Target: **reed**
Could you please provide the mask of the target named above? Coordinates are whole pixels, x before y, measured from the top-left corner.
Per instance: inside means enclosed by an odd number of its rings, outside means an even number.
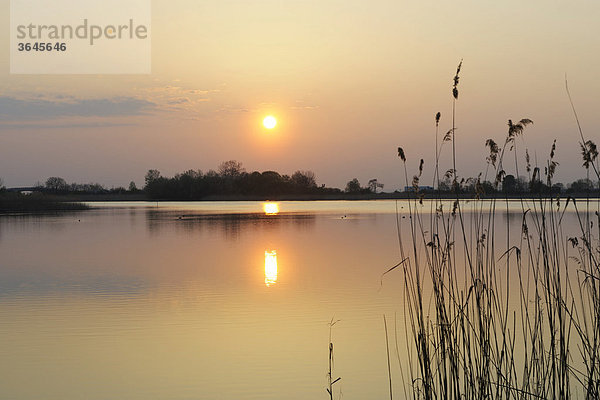
[[[435,115],[436,148],[433,181],[438,189],[440,176],[451,178],[455,199],[450,201],[437,194],[430,199],[431,209],[426,209],[418,189],[423,170],[423,159],[419,162],[418,172],[409,180],[408,158],[403,149],[397,149],[406,186],[413,184],[415,194],[408,201],[408,219],[397,218],[398,244],[402,261],[387,272],[402,271],[407,346],[409,363],[400,359],[406,393],[416,399],[539,399],[600,398],[600,210],[597,201],[543,196],[513,201],[501,195],[487,196],[482,184],[490,175],[497,189],[509,172],[527,171],[529,185],[533,186],[544,179],[550,187],[559,164],[556,160],[556,142],[551,144],[545,165],[532,164],[523,138],[528,126],[534,123],[529,119],[509,120],[506,136],[500,144],[490,138],[484,143],[488,150],[486,170],[472,181],[474,190],[472,201],[459,200],[459,188],[467,181],[457,172],[456,120],[462,60],[453,79],[451,128],[441,142],[437,139],[441,113]],[[573,106],[586,176],[600,181],[596,145],[586,139]],[[445,174],[441,173],[440,156],[444,142],[452,142],[452,164]],[[565,221],[573,216],[576,222],[576,232]]]
[[[330,400],[333,400],[334,395],[333,394],[333,388],[334,384],[340,381],[341,377],[333,379],[334,352],[334,348],[332,338],[332,327],[340,320],[336,320],[332,319],[329,323],[329,343],[328,350],[329,348],[328,363],[327,386],[326,390],[329,394]]]

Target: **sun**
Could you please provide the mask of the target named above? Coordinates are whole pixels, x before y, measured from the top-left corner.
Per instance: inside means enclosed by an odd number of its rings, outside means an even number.
[[[276,127],[277,123],[277,121],[275,117],[271,116],[266,116],[263,121],[263,126],[267,129],[273,129]]]

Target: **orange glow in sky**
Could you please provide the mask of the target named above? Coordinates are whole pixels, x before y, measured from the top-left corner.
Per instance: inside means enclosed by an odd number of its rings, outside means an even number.
[[[0,101],[0,148],[11,148],[0,156],[0,175],[6,187],[28,187],[55,175],[72,182],[98,182],[108,187],[127,186],[131,180],[143,187],[145,171],[153,167],[168,178],[189,168],[210,171],[226,160],[239,160],[249,172],[275,171],[289,176],[298,169],[314,171],[320,184],[343,189],[348,181],[356,177],[363,186],[374,177],[389,191],[405,188],[398,176],[395,149],[401,145],[410,159],[424,159],[423,176],[431,182],[436,161],[435,113],[441,111],[440,134],[452,128],[452,81],[458,62],[463,59],[457,108],[457,170],[462,177],[475,176],[486,167],[485,140],[503,141],[508,119],[532,118],[536,123],[527,130],[525,138],[529,153],[547,154],[555,137],[560,147],[560,166],[555,180],[566,184],[581,177],[581,157],[570,110],[565,104],[564,76],[567,71],[574,102],[590,133],[600,125],[598,107],[600,52],[588,51],[600,47],[600,36],[590,33],[600,14],[600,1],[549,2],[507,0],[503,2],[459,1],[443,1],[407,2],[380,0],[375,7],[364,1],[205,1],[183,0],[154,3],[152,29],[156,34],[152,43],[152,74],[142,75],[30,75],[10,74],[7,68],[0,75],[3,91]],[[439,158],[440,169],[449,169],[449,146],[444,145]],[[10,15],[10,1],[0,3],[1,15]],[[11,64],[8,51],[0,57],[3,66]],[[506,64],[507,55],[520,61]],[[199,46],[202,51],[180,51]]]

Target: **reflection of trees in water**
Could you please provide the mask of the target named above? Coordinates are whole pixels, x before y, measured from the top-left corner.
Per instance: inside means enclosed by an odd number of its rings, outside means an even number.
[[[502,214],[503,219],[506,223],[507,219],[510,223],[521,223],[523,219],[523,213],[520,209],[519,211],[508,211],[510,212],[503,211]]]
[[[234,214],[185,214],[162,210],[148,209],[146,213],[147,229],[152,234],[157,234],[165,229],[183,230],[189,233],[204,232],[211,234],[219,234],[229,240],[237,240],[240,235],[250,231],[255,231],[260,229],[268,231],[278,230],[283,226],[292,226],[302,230],[313,229],[316,219],[315,214],[308,214],[284,213],[276,215],[267,215],[256,213]]]
[[[132,227],[136,225],[137,221],[137,220],[140,216],[138,213],[138,211],[132,208],[133,209],[130,209],[128,214],[129,216],[130,223]]]
[[[68,212],[62,211],[60,212],[52,212],[32,214],[24,214],[4,215],[0,216],[0,238],[2,233],[2,225],[10,231],[17,229],[38,230],[50,230],[54,232],[63,232],[72,224],[78,222],[84,214],[80,212]]]
[[[308,231],[314,229],[316,218],[316,214],[287,214],[288,221],[293,221],[293,227],[300,231]],[[280,215],[280,217],[286,217],[285,213],[284,215]]]

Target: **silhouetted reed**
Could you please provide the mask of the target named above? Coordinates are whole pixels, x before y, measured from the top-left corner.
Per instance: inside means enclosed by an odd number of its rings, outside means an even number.
[[[432,209],[425,211],[418,184],[423,171],[423,161],[419,162],[418,172],[410,181],[407,164],[409,159],[402,148],[398,148],[406,186],[413,184],[414,194],[408,202],[408,226],[403,228],[401,219],[397,217],[398,241],[402,261],[392,268],[403,272],[404,285],[407,361],[398,359],[404,374],[403,381],[409,397],[429,399],[493,399],[600,398],[600,212],[597,202],[539,195],[514,201],[496,194],[484,200],[486,190],[482,184],[492,173],[495,189],[500,186],[509,169],[519,177],[520,157],[517,151],[527,127],[533,123],[530,119],[508,120],[507,134],[501,145],[490,138],[484,143],[488,150],[486,170],[472,181],[473,200],[468,202],[459,198],[460,181],[456,165],[456,110],[461,62],[453,81],[451,128],[439,144],[437,139],[441,113],[435,115],[436,148],[433,181],[439,190],[440,156],[444,142],[452,141],[452,167],[444,174],[451,179],[455,198],[449,202],[438,194],[431,198]],[[544,166],[533,165],[525,147],[525,168],[531,189],[543,179],[550,187],[558,165],[554,141]],[[586,139],[573,106],[579,132],[584,169],[589,179],[591,172],[600,181],[596,145]],[[518,212],[520,223],[516,229],[507,217],[505,228],[498,217],[501,212]],[[578,232],[568,232],[564,219],[567,212],[575,217]],[[405,228],[410,231],[410,243],[406,242]]]
[[[336,320],[332,319],[329,323],[329,344],[328,349],[329,347],[328,365],[329,365],[327,377],[327,386],[326,390],[329,394],[330,400],[333,400],[333,385],[341,380],[341,377],[335,378],[334,380],[333,375],[334,353],[334,348],[332,338],[332,327],[340,320]]]

